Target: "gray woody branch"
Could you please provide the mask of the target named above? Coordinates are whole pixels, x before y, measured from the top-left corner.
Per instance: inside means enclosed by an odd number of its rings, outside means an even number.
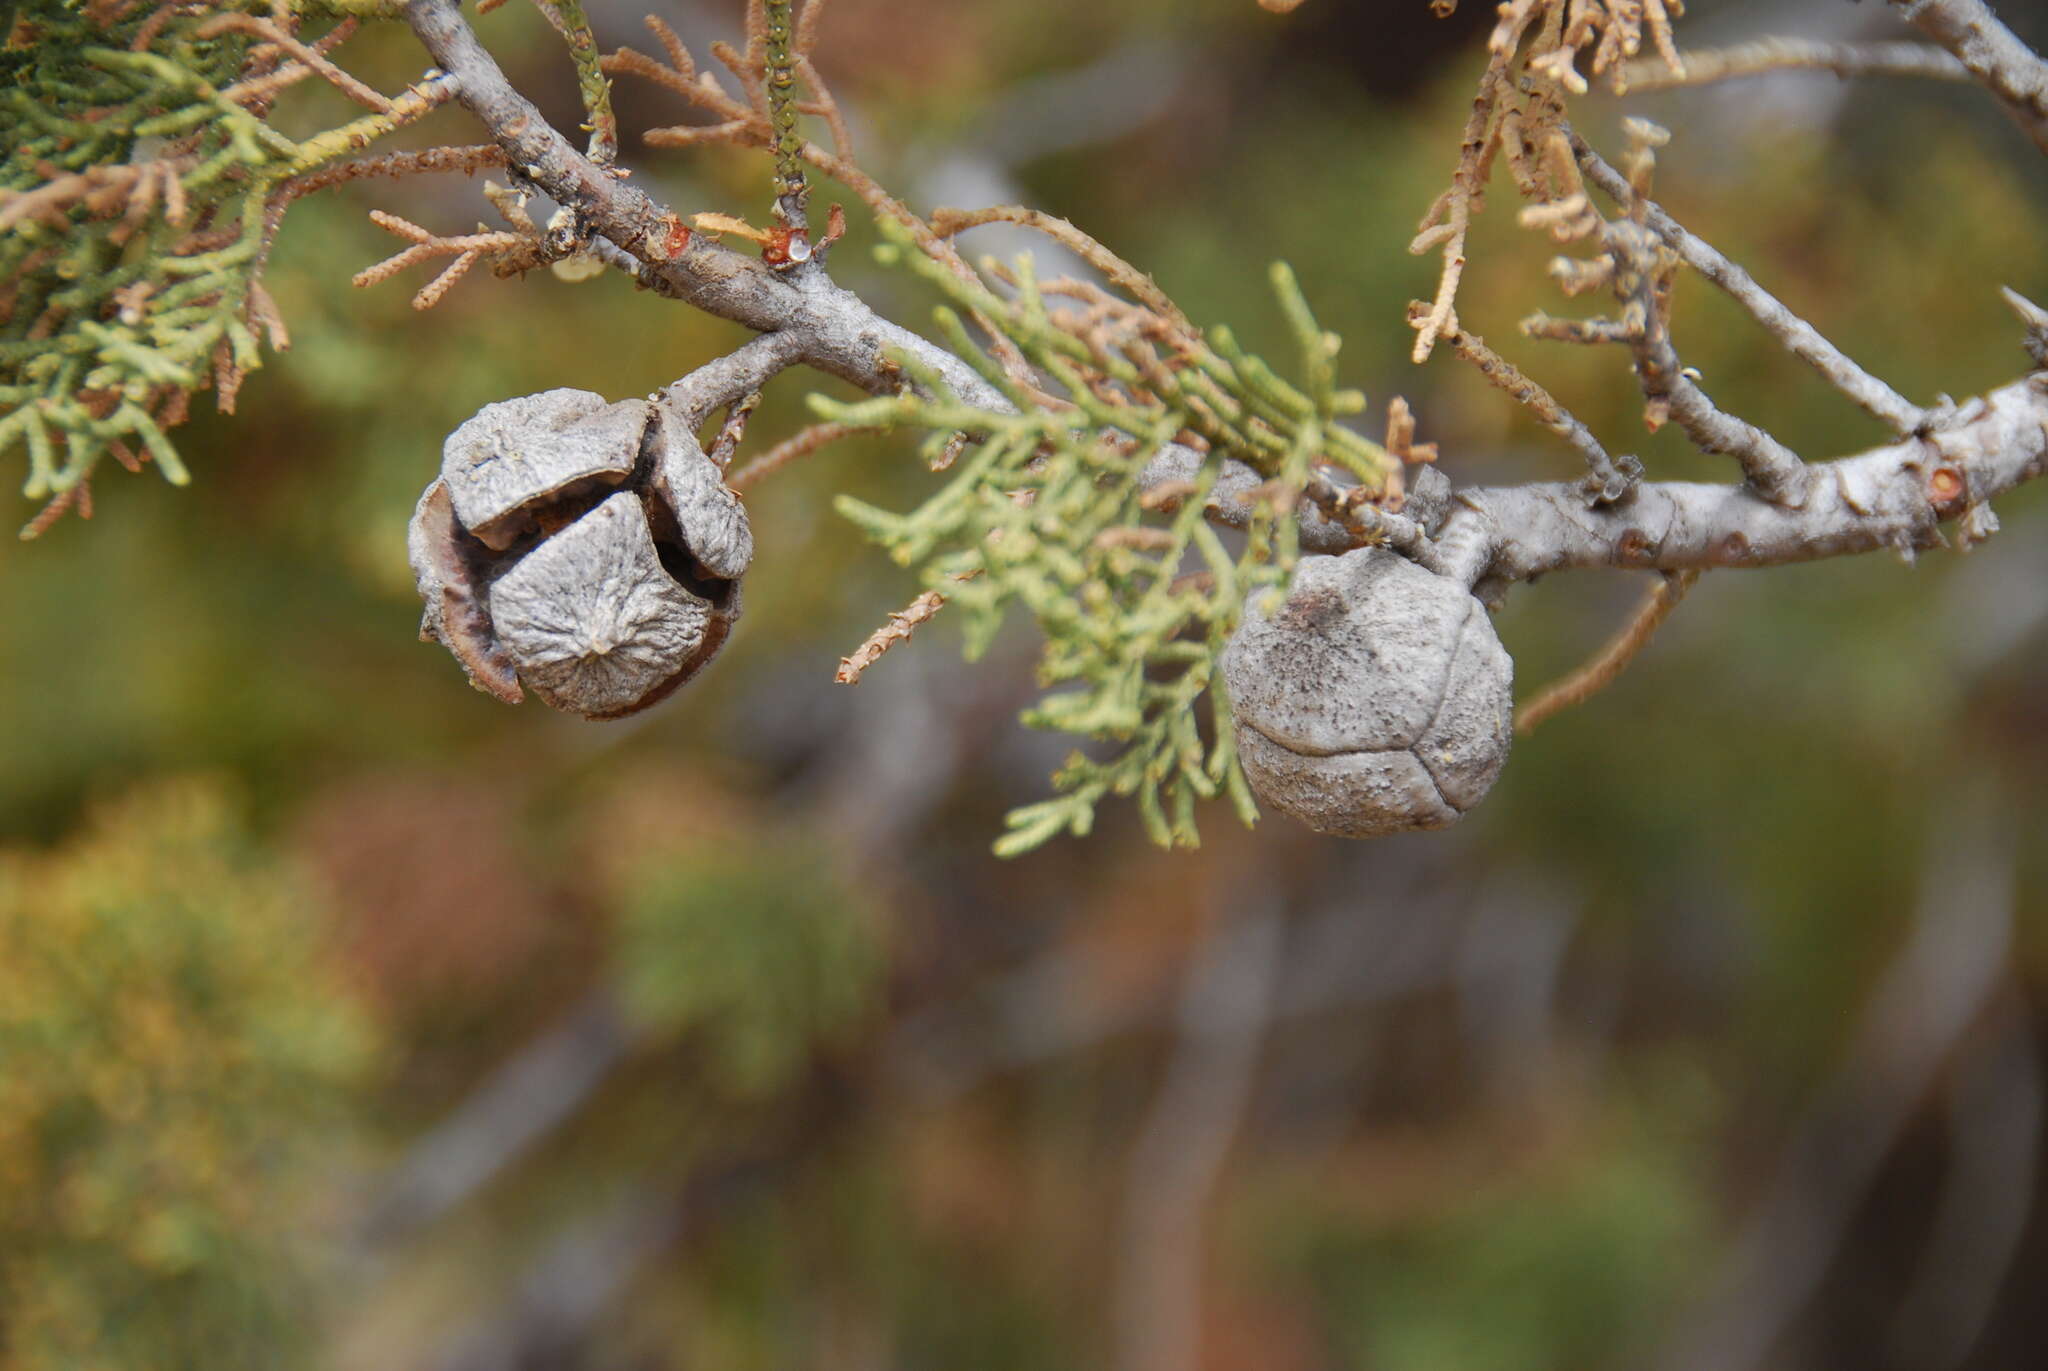
[[[1589,509],[1578,486],[1564,482],[1460,491],[1435,540],[1447,572],[1486,594],[1558,569],[1605,566],[1659,571],[1778,565],[1889,548],[1906,556],[1941,543],[1940,523],[1961,516],[1960,538],[1966,546],[1996,530],[1990,499],[2048,470],[2048,371],[1967,402],[1950,427],[1814,467],[1806,500],[1797,509],[1771,503],[1746,486],[1676,482],[1644,484],[1629,501]]]
[[[1683,261],[1738,302],[1756,321],[1850,400],[1897,433],[1912,432],[1927,423],[1927,414],[1863,369],[1811,325],[1799,317],[1725,255],[1684,228],[1655,202],[1641,203],[1642,219]],[[1571,148],[1587,179],[1619,205],[1628,206],[1637,198],[1626,177],[1606,162],[1580,135],[1571,133]]]
[[[1973,77],[2000,100],[2020,126],[2044,152],[2048,152],[2048,64],[2010,31],[1982,0],[1891,0],[1909,21],[1958,58]]]
[[[704,413],[742,398],[775,372],[801,361],[874,394],[890,394],[901,388],[901,375],[884,361],[885,348],[910,352],[936,369],[962,398],[979,405],[1001,405],[1001,396],[958,358],[878,316],[859,298],[832,283],[816,260],[784,273],[698,235],[691,235],[679,216],[576,150],[511,83],[462,18],[456,0],[407,0],[406,19],[436,62],[455,79],[458,98],[506,153],[512,170],[579,215],[585,228],[629,253],[642,264],[635,276],[649,288],[778,339],[738,365],[716,364],[680,381],[670,397]]]
[[[1987,501],[2045,469],[2048,436],[2048,375],[2038,374],[1971,403],[1940,430],[1810,469],[1811,491],[1795,507],[1770,503],[1748,486],[1650,482],[1617,504],[1591,509],[1574,483],[1467,489],[1426,520],[1386,516],[1369,521],[1377,539],[1418,544],[1419,560],[1491,595],[1551,570],[1602,566],[1662,570],[1783,564],[1890,547],[1907,554],[1940,542],[1939,522],[1963,514],[1966,544],[1996,528]],[[578,151],[510,83],[449,0],[407,0],[407,19],[435,60],[455,79],[459,101],[484,124],[518,173],[579,215],[588,231],[624,248],[643,264],[637,275],[649,288],[760,331],[763,336],[674,383],[669,401],[697,421],[750,393],[779,371],[801,362],[877,394],[895,393],[904,380],[884,354],[892,348],[931,367],[968,403],[1008,412],[1009,401],[952,353],[876,314],[862,299],[832,282],[818,259],[784,272],[696,236],[674,252],[680,218]],[[1907,15],[1951,49],[2003,99],[2038,111],[2042,136],[2048,139],[2048,69],[1975,3],[1906,4]],[[1924,416],[1803,326],[1772,330],[1873,414],[1904,427]],[[1718,255],[1654,211],[1650,226],[1766,322],[1783,307]],[[1341,551],[1361,541],[1356,530],[1304,506],[1303,545],[1312,551]],[[1147,469],[1147,481],[1173,479],[1199,459],[1176,446]],[[1221,523],[1241,522],[1245,509],[1225,492],[1210,509]],[[1247,469],[1218,489],[1256,483]],[[1424,522],[1435,533],[1434,544],[1419,541]]]
[[[1660,57],[1639,58],[1626,63],[1620,70],[1621,86],[1633,94],[1703,85],[1720,81],[1800,69],[1829,72],[1844,79],[1866,76],[1913,77],[1967,82],[1975,79],[1959,59],[1947,51],[1915,41],[1844,43],[1789,37],[1772,37],[1716,49],[1691,49],[1684,54],[1684,70],[1674,73]]]

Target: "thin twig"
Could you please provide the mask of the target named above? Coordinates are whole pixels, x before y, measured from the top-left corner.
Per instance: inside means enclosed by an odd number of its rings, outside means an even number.
[[[1633,486],[1643,469],[1640,460],[1631,454],[1613,459],[1589,428],[1540,385],[1487,345],[1482,337],[1462,330],[1454,319],[1443,334],[1461,360],[1469,362],[1490,383],[1530,410],[1545,427],[1579,449],[1590,470],[1585,486],[1593,500],[1618,498]],[[1422,305],[1418,302],[1411,304],[1411,315]]]
[[[495,145],[487,145],[447,146],[417,151],[397,152],[329,165],[285,181],[272,194],[271,203],[287,202],[336,184],[369,177],[401,178],[412,175],[456,170],[469,174],[506,165],[503,150]]]
[[[538,8],[568,49],[577,72],[579,90],[588,118],[586,128],[591,132],[586,154],[596,164],[607,165],[616,159],[618,144],[617,122],[610,100],[609,83],[600,69],[600,54],[581,0],[534,0]]]
[[[54,495],[33,518],[19,530],[18,536],[21,541],[31,541],[38,538],[75,506],[80,519],[90,519],[92,511],[90,476],[89,472],[75,484]]]
[[[650,146],[685,146],[712,141],[775,149],[782,141],[762,102],[751,106],[733,98],[712,80],[688,78],[694,67],[686,48],[666,24],[650,15],[645,22],[671,58],[668,67],[632,49],[622,48],[603,60],[603,69],[610,74],[632,74],[656,82],[694,106],[712,113],[721,122],[711,127],[685,125],[647,130],[642,140]],[[906,227],[919,248],[962,280],[980,285],[978,276],[950,243],[932,231],[930,225],[849,159],[828,152],[813,142],[798,140],[796,156],[856,193],[874,212]],[[991,351],[1012,381],[1036,391],[1037,382],[1016,343],[977,312],[971,316],[987,338]],[[756,89],[759,71],[727,44],[714,44],[711,51]],[[803,68],[815,96],[828,101],[831,93],[818,82],[814,66]],[[750,24],[766,24],[765,18],[750,5]],[[779,194],[778,206],[790,198]]]
[[[885,623],[877,629],[851,654],[841,659],[834,676],[835,684],[856,685],[866,670],[892,648],[908,641],[919,626],[933,618],[946,604],[946,597],[938,591],[926,590],[901,610],[892,612]]]
[[[116,210],[132,211],[139,201],[146,211],[161,187],[166,206],[165,218],[176,225],[184,219],[183,189],[177,175],[193,161],[182,157],[174,162],[156,161],[91,167],[79,172],[52,177],[39,186],[0,202],[0,232],[24,220],[37,219],[55,229],[65,229],[69,210],[80,205],[95,215],[110,216]]]
[[[1455,301],[1466,263],[1465,248],[1471,221],[1480,210],[1492,164],[1518,111],[1513,107],[1523,86],[1528,88],[1528,107],[1553,106],[1564,91],[1582,95],[1588,86],[1575,67],[1581,54],[1591,48],[1590,69],[1597,75],[1639,49],[1646,34],[1672,70],[1682,69],[1670,37],[1669,16],[1684,9],[1679,0],[1644,0],[1604,7],[1581,0],[1504,0],[1489,40],[1490,62],[1481,77],[1460,145],[1460,157],[1450,185],[1426,213],[1408,250],[1417,254],[1441,247],[1443,264],[1437,292],[1430,306],[1410,320],[1418,331],[1411,359],[1423,363],[1455,316]],[[1522,49],[1532,30],[1536,35],[1525,57]]]
[[[743,438],[750,417],[761,401],[762,393],[755,389],[730,405],[720,426],[720,430],[707,454],[722,472],[730,465],[739,443]]]
[[[412,246],[354,275],[352,285],[362,288],[378,284],[411,265],[438,257],[450,257],[454,260],[412,298],[413,309],[426,310],[438,303],[461,277],[482,257],[490,256],[514,270],[540,264],[546,253],[543,243],[526,234],[502,231],[442,237],[387,211],[372,210],[369,217],[379,226],[412,242]]]
[[[929,222],[934,233],[944,239],[978,226],[999,222],[1017,224],[1047,235],[1072,250],[1117,288],[1123,290],[1160,317],[1193,337],[1199,331],[1150,276],[1132,265],[1066,219],[1023,206],[1001,205],[971,211],[943,208],[934,211]]]
[[[761,28],[758,57],[767,99],[775,168],[775,216],[792,232],[789,249],[791,261],[808,261],[807,179],[804,168],[803,142],[798,126],[799,110],[795,91],[799,58],[794,48],[792,0],[761,0]],[[755,44],[750,42],[749,56],[755,56]]]
[[[1341,489],[1324,477],[1314,476],[1302,487],[1301,494],[1330,520],[1351,532],[1356,546],[1384,545],[1431,571],[1443,570],[1434,547],[1422,526],[1412,518],[1386,510],[1371,502],[1375,494],[1360,486]]]
[[[1966,82],[1973,79],[1961,61],[1939,47],[1913,42],[1840,43],[1789,37],[1772,37],[1720,48],[1687,51],[1683,55],[1683,72],[1675,72],[1663,60],[1638,59],[1620,67],[1616,84],[1630,93],[1649,92],[1790,71],[1828,72],[1842,79],[1866,76],[1901,76]]]
[[[1737,301],[1762,327],[1854,403],[1898,434],[1915,432],[1927,422],[1926,412],[1865,371],[1823,335],[1753,280],[1741,267],[1685,228],[1654,202],[1636,197],[1642,220],[1686,263]],[[1618,203],[1627,204],[1632,195],[1627,178],[1607,163],[1580,135],[1569,134],[1572,151],[1587,179]]]
[[[1526,734],[1557,713],[1581,703],[1611,684],[1628,667],[1697,581],[1700,572],[1691,569],[1664,577],[1645,598],[1627,625],[1592,658],[1568,675],[1544,688],[1517,710],[1514,726],[1517,736]]]
[[[823,422],[809,426],[756,456],[726,480],[726,484],[735,490],[744,492],[788,464],[811,454],[831,443],[850,436],[879,431],[875,429],[834,422]]]
[[[1657,147],[1669,140],[1666,131],[1642,119],[1625,121],[1632,145],[1628,176],[1617,199],[1626,216],[1614,221],[1590,212],[1573,166],[1562,169],[1567,182],[1551,188],[1560,198],[1524,210],[1524,225],[1569,226],[1569,236],[1591,238],[1602,252],[1588,260],[1556,259],[1551,268],[1568,295],[1598,287],[1608,287],[1622,307],[1616,319],[1558,319],[1540,313],[1523,320],[1521,328],[1529,336],[1584,344],[1619,343],[1629,348],[1646,402],[1645,421],[1652,431],[1674,418],[1697,448],[1738,460],[1750,485],[1771,502],[1797,505],[1806,497],[1808,472],[1800,458],[1768,432],[1718,408],[1682,362],[1669,330],[1674,277],[1682,260],[1647,223],[1648,193]],[[1595,497],[1614,499],[1624,490]]]
[[[1439,456],[1437,443],[1415,443],[1417,428],[1415,414],[1404,396],[1395,395],[1387,403],[1387,419],[1383,445],[1391,455],[1408,464],[1434,464]]]
[[[378,113],[389,113],[393,106],[391,100],[340,68],[318,51],[284,30],[277,22],[265,17],[229,12],[211,19],[196,30],[196,37],[207,38],[231,31],[258,37],[290,54],[292,59],[316,73],[349,98]]]
[[[1497,108],[1507,88],[1508,55],[1497,51],[1481,79],[1461,144],[1461,155],[1450,186],[1425,215],[1408,251],[1418,255],[1440,245],[1443,262],[1436,297],[1418,321],[1412,360],[1418,364],[1427,360],[1438,338],[1454,317],[1456,295],[1466,262],[1465,245],[1471,220],[1483,203],[1484,189],[1498,143]]]
[[[1601,237],[1611,254],[1630,268],[1617,277],[1618,292],[1626,302],[1622,319],[1653,424],[1667,411],[1700,450],[1732,457],[1740,464],[1747,480],[1769,501],[1796,505],[1806,492],[1807,470],[1801,458],[1768,432],[1719,408],[1682,362],[1668,328],[1670,281],[1656,257],[1662,242],[1636,222],[1605,222]]]

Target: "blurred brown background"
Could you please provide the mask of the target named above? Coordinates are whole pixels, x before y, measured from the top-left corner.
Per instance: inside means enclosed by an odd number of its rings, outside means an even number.
[[[928,480],[903,446],[844,444],[760,490],[747,616],[717,668],[650,717],[598,726],[481,697],[416,629],[403,526],[449,430],[485,402],[559,385],[644,394],[737,342],[735,328],[606,281],[466,281],[432,314],[408,309],[412,281],[352,292],[348,275],[389,252],[371,205],[453,232],[488,214],[474,185],[458,179],[321,198],[294,211],[270,278],[296,344],[252,379],[232,421],[203,415],[182,433],[195,487],[109,478],[94,518],[0,553],[0,1169],[0,1367],[1072,1369],[2013,1368],[2048,1364],[2034,1299],[2048,1276],[2042,1057],[2048,938],[2048,492],[2030,487],[2000,506],[2006,532],[1976,552],[1710,576],[1616,687],[1524,740],[1490,801],[1452,832],[1359,845],[1208,813],[1199,853],[1156,852],[1127,813],[1012,864],[987,855],[1006,809],[1039,797],[1068,744],[1019,729],[1033,645],[1021,635],[969,669],[942,618],[848,690],[831,668],[915,588],[829,511],[834,490],[906,508]],[[1448,357],[1411,368],[1404,305],[1435,282],[1404,244],[1452,166],[1491,8],[1312,0],[1283,20],[1244,0],[836,0],[822,53],[873,173],[920,208],[1021,200],[1072,219],[1154,274],[1193,316],[1285,353],[1263,266],[1284,257],[1344,346],[1347,382],[1410,400],[1454,480],[1560,479],[1576,459]],[[1580,119],[1607,144],[1624,109],[1668,124],[1658,198],[1913,400],[1982,392],[2025,365],[1999,284],[2048,299],[2048,165],[1972,88],[1795,76],[1626,101],[1589,96]],[[1728,475],[1643,425],[1619,356],[1518,340],[1513,321],[1559,301],[1505,189],[1476,234],[1460,313],[1655,475]],[[1856,451],[1881,435],[1700,282],[1683,281],[1675,330],[1720,400],[1812,457]],[[1644,587],[1627,576],[1576,574],[1518,591],[1498,621],[1526,693],[1599,644]],[[766,167],[734,152],[644,153],[626,140],[638,176],[677,206],[760,214]],[[1679,29],[1692,46],[1780,32],[1903,37],[1885,5],[1710,5]],[[507,6],[481,32],[562,127],[577,121],[569,67],[529,15]],[[870,262],[858,214],[841,278],[913,324],[931,301]],[[737,30],[737,3],[669,0],[660,10],[692,44]],[[421,60],[402,30],[355,40],[357,66],[390,86]],[[795,429],[809,377],[774,386],[750,443]],[[603,46],[642,41],[635,3],[591,5]],[[680,117],[646,89],[620,87],[629,130]]]

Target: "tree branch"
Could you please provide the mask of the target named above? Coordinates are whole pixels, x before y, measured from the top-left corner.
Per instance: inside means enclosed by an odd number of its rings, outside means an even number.
[[[2048,469],[2048,373],[2038,373],[1965,405],[1952,426],[1812,468],[1808,498],[1798,509],[1772,504],[1746,486],[1676,482],[1643,484],[1630,500],[1590,509],[1576,484],[1553,483],[1461,490],[1435,541],[1448,571],[1491,600],[1512,584],[1565,568],[1607,566],[1663,571],[1780,565],[1891,547],[1907,557],[1943,542],[1938,525],[1960,515],[1966,545],[1996,529],[1987,502]]]
[[[1473,365],[1488,382],[1531,410],[1544,426],[1576,447],[1587,460],[1589,473],[1581,488],[1600,503],[1622,497],[1643,474],[1640,459],[1628,454],[1617,460],[1610,456],[1594,434],[1544,388],[1487,345],[1483,338],[1464,330],[1455,319],[1443,329],[1443,335],[1460,358]],[[1411,322],[1415,316],[1415,306],[1411,305]]]
[[[1619,82],[1629,94],[1698,86],[1720,81],[1798,70],[1829,72],[1843,79],[1871,75],[1915,77],[1966,82],[1975,79],[1956,57],[1940,48],[1913,41],[1842,43],[1789,37],[1772,37],[1722,48],[1685,51],[1682,71],[1674,71],[1661,59],[1636,59],[1619,69]]]
[[[1489,596],[1551,570],[1598,565],[1660,570],[1773,565],[1892,547],[1907,555],[1940,542],[1939,522],[1967,513],[1966,541],[1995,528],[1985,502],[2042,471],[2048,446],[2048,377],[2038,376],[1992,393],[1937,432],[1811,469],[1812,492],[1798,509],[1773,505],[1745,486],[1655,483],[1608,507],[1589,509],[1576,485],[1546,484],[1464,490],[1440,526],[1430,527],[1442,569]],[[449,0],[408,0],[407,15],[420,40],[457,81],[459,99],[485,126],[517,172],[581,215],[586,227],[644,262],[639,278],[660,292],[767,334],[675,383],[668,400],[699,421],[790,365],[807,364],[879,395],[897,392],[905,380],[884,354],[894,349],[930,367],[968,404],[1012,413],[1009,400],[955,354],[877,315],[862,299],[834,283],[815,260],[783,272],[682,231],[684,247],[672,252],[679,217],[582,155],[515,91]],[[1729,291],[1793,350],[1868,411],[1906,432],[1926,426],[1927,415],[1863,371],[1737,268],[1648,203],[1644,223],[1690,264]],[[1335,552],[1357,545],[1359,534],[1304,504],[1301,541],[1305,550]],[[1242,521],[1242,488],[1257,483],[1249,469],[1228,474],[1211,500],[1211,517],[1225,524]],[[1172,444],[1142,475],[1146,485],[1184,477],[1201,461],[1193,451]],[[1608,192],[1627,194],[1626,181],[1580,143],[1576,149],[1588,178]]]
[[[1628,347],[1646,403],[1645,420],[1653,430],[1673,418],[1702,452],[1734,457],[1755,489],[1773,502],[1795,506],[1803,502],[1810,473],[1799,457],[1769,433],[1719,408],[1681,360],[1669,329],[1669,284],[1679,262],[1653,230],[1635,219],[1641,207],[1630,200],[1631,218],[1617,220],[1595,219],[1594,235],[1604,251],[1598,261],[1623,308],[1618,319],[1555,319],[1541,313],[1522,321],[1525,335],[1582,343],[1615,342]],[[1598,497],[1610,501],[1626,493],[1626,481]]]
[[[1656,585],[1626,625],[1595,656],[1568,675],[1545,687],[1517,708],[1514,726],[1517,736],[1527,734],[1559,712],[1577,706],[1612,684],[1649,642],[1699,578],[1699,571],[1671,573]]]
[[[1974,78],[2000,100],[2035,144],[2048,154],[2048,64],[2010,31],[1982,0],[1890,0],[1909,21],[1957,57]]]
[[[666,388],[662,400],[678,413],[691,431],[701,427],[712,412],[732,404],[757,391],[776,374],[800,362],[803,339],[795,333],[779,331],[760,335],[728,354],[693,370]]]
[[[1899,434],[1914,432],[1926,422],[1927,414],[1857,364],[1818,331],[1750,277],[1746,271],[1708,243],[1689,232],[1656,203],[1637,196],[1625,176],[1605,161],[1577,132],[1569,134],[1573,154],[1586,178],[1619,205],[1639,204],[1643,222],[1690,266],[1733,298],[1792,353],[1807,363],[1847,398]]]
[[[580,154],[513,86],[461,17],[455,0],[408,0],[405,16],[436,62],[456,79],[459,102],[483,123],[507,154],[512,169],[579,213],[590,227],[647,264],[641,278],[654,289],[716,314],[767,332],[785,320],[793,304],[789,287],[767,266],[711,242],[692,237],[680,220],[639,190]]]
[[[690,232],[679,216],[579,153],[510,82],[464,21],[454,0],[407,0],[406,17],[420,41],[457,82],[457,97],[504,150],[514,171],[581,216],[587,228],[641,261],[640,280],[660,293],[765,333],[785,333],[788,363],[803,362],[878,395],[901,390],[903,378],[884,358],[887,348],[908,353],[936,371],[962,399],[979,406],[1008,411],[1006,400],[963,361],[919,336],[883,319],[855,295],[833,284],[815,260],[784,273]]]

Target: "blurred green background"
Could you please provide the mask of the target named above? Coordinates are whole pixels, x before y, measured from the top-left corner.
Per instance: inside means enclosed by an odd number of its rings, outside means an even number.
[[[347,278],[393,249],[369,207],[457,233],[489,211],[462,177],[320,196],[293,211],[269,278],[295,344],[252,379],[232,420],[203,413],[179,435],[194,488],[108,475],[95,514],[0,553],[0,1368],[78,1368],[1385,1368],[1389,1371],[2048,1366],[2031,1300],[2048,1278],[2041,1065],[2048,912],[2048,490],[2001,501],[2005,533],[1973,553],[1710,575],[1619,684],[1523,740],[1493,797],[1454,831],[1359,846],[1212,812],[1197,854],[1148,848],[1131,814],[1007,865],[987,855],[1006,809],[1039,797],[1067,745],[1014,724],[1031,691],[1026,640],[966,669],[943,617],[847,689],[832,666],[915,589],[829,511],[835,490],[906,508],[928,480],[906,446],[848,442],[780,475],[751,498],[759,550],[738,635],[712,672],[649,717],[597,726],[475,694],[445,652],[419,643],[403,528],[447,432],[484,403],[559,385],[644,394],[740,341],[737,329],[609,280],[467,280],[431,314],[409,309],[413,278],[358,292]],[[1404,252],[1415,221],[1448,178],[1491,10],[1312,0],[1284,20],[1244,0],[836,0],[820,50],[872,173],[919,208],[1021,200],[1076,221],[1258,351],[1287,352],[1263,265],[1288,259],[1371,397],[1407,396],[1454,481],[1563,479],[1575,458],[1448,356],[1411,368],[1405,303],[1434,289],[1435,263]],[[1610,149],[1623,111],[1668,124],[1658,198],[1912,400],[1983,392],[2025,366],[1999,284],[2048,300],[2048,163],[1971,88],[1798,76],[1638,99],[1587,98],[1579,121]],[[1654,475],[1727,475],[1641,423],[1640,397],[1617,354],[1520,341],[1514,321],[1559,301],[1503,180],[1475,235],[1460,314]],[[1683,280],[1674,333],[1720,401],[1817,459],[1881,435],[1699,280]],[[1518,591],[1498,619],[1526,695],[1601,643],[1646,587],[1631,576],[1574,574]],[[682,209],[762,214],[766,166],[736,152],[645,153],[626,139],[639,179]],[[1780,31],[1899,37],[1887,6],[1714,5],[1679,31],[1697,45]],[[577,121],[570,69],[532,15],[507,6],[481,32],[561,127]],[[931,302],[870,262],[858,213],[835,271],[895,318],[920,323]],[[397,30],[354,39],[351,67],[387,88],[416,74],[419,50]],[[802,424],[809,377],[783,377],[752,424],[754,449]],[[690,43],[737,34],[736,2],[662,7]],[[591,4],[602,46],[643,42],[636,5]],[[620,86],[629,131],[683,117],[648,89]],[[428,135],[471,137],[451,112]]]

